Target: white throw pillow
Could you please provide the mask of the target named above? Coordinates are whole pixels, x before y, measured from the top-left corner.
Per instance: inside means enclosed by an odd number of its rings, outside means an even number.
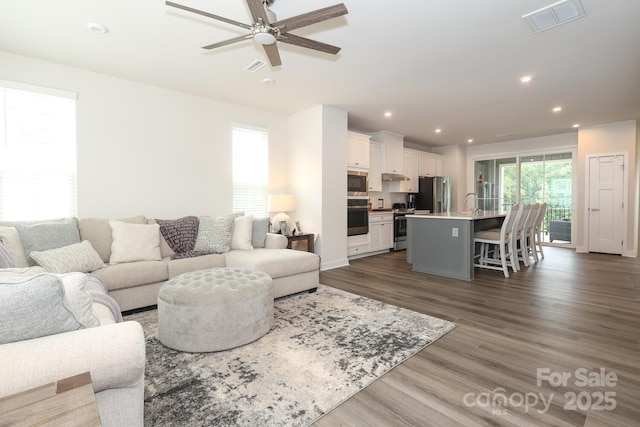
[[[158,224],[135,224],[118,221],[110,221],[109,223],[112,229],[112,234],[113,242],[111,248],[110,264],[115,264],[139,261],[157,261],[161,260],[160,244],[160,233]]]
[[[247,215],[235,218],[233,225],[231,239],[231,244],[230,246],[232,250],[249,250],[253,249],[252,242],[252,233],[253,215]]]
[[[47,272],[58,273],[83,272],[89,272],[97,270],[104,267],[104,263],[89,241],[85,240],[80,243],[64,246],[60,248],[52,249],[45,251],[33,251],[29,254],[36,262],[39,265],[45,268]]]
[[[101,326],[98,318],[93,314],[92,307],[92,300],[85,288],[85,284],[87,280],[85,273],[76,273],[59,274],[65,290],[65,298],[69,304],[69,308],[73,313],[75,318],[86,328]]]

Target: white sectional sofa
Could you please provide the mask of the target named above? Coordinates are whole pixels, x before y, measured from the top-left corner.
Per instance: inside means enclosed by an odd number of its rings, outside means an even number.
[[[274,298],[317,288],[319,279],[319,257],[314,254],[286,249],[288,241],[285,236],[266,232],[266,222],[262,222],[265,233],[259,234],[252,228],[252,237],[257,237],[261,242],[252,241],[251,249],[232,249],[227,252],[172,259],[175,253],[159,231],[158,236],[160,259],[148,260],[143,259],[130,262],[111,263],[114,245],[113,232],[109,219],[91,218],[74,218],[65,220],[77,224],[79,241],[89,241],[104,263],[103,267],[89,272],[101,278],[107,286],[109,294],[117,301],[123,311],[149,306],[157,303],[157,297],[160,286],[171,278],[185,272],[218,267],[250,267],[270,274],[274,282]],[[34,226],[34,222],[0,222],[0,239],[12,253],[17,267],[29,267],[28,256],[20,239],[20,233],[15,229],[21,225]],[[157,223],[154,219],[141,215],[116,221],[138,225],[152,225]],[[66,219],[57,219],[45,223],[60,223]],[[236,230],[234,224],[231,239],[232,244]],[[260,220],[252,220],[256,223]]]
[[[275,298],[303,291],[313,291],[319,284],[319,257],[315,254],[287,249],[287,237],[266,232],[266,223],[252,219],[251,232],[247,235],[248,218],[234,215],[228,252],[205,254],[173,251],[176,244],[175,235],[170,236],[169,244],[156,220],[140,216],[114,221],[96,218],[70,218],[39,222],[0,222],[0,241],[12,256],[16,267],[25,268],[34,263],[30,254],[42,265],[30,268],[42,276],[64,273],[60,269],[87,273],[100,279],[122,311],[156,305],[159,287],[171,278],[185,272],[218,267],[250,267],[267,273],[272,277]],[[99,326],[59,333],[0,344],[0,398],[5,396],[88,371],[92,378],[103,426],[143,426],[145,344],[142,328],[135,322],[116,323],[117,317],[104,305],[94,302],[90,309],[99,320]],[[8,285],[2,278],[10,275],[0,269],[0,286]],[[50,242],[43,247],[38,240],[45,235]],[[171,229],[174,233],[184,225],[177,219],[178,226]],[[122,241],[121,231],[130,232]],[[137,232],[145,242],[140,245]],[[69,239],[75,227],[77,235]],[[42,268],[49,272],[42,275]]]

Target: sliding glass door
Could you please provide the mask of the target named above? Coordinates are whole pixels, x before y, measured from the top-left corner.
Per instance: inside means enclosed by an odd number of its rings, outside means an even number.
[[[474,161],[475,191],[478,196],[478,208],[485,210],[506,210],[515,203],[548,203],[547,211],[543,221],[542,228],[545,241],[560,244],[571,244],[571,230],[573,195],[573,156],[571,151],[558,153],[522,155],[516,157],[509,157]]]

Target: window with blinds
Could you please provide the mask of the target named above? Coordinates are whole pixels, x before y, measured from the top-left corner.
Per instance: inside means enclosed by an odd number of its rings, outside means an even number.
[[[0,220],[33,220],[72,216],[76,214],[76,94],[23,85],[0,80]]]
[[[233,211],[251,214],[255,217],[268,217],[268,169],[269,159],[268,140],[269,136],[267,130],[241,125],[234,125],[232,132],[232,145],[233,201]]]

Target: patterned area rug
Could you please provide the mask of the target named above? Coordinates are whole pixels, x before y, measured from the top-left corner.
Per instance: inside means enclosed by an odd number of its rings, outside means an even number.
[[[184,353],[164,347],[157,339],[157,310],[134,314],[124,318],[140,322],[145,330],[147,356],[145,394],[145,425],[153,426],[307,426],[396,366],[454,328],[454,323],[397,307],[321,285],[316,293],[305,293],[276,300],[274,326],[268,334],[253,343],[227,351],[211,353]]]

